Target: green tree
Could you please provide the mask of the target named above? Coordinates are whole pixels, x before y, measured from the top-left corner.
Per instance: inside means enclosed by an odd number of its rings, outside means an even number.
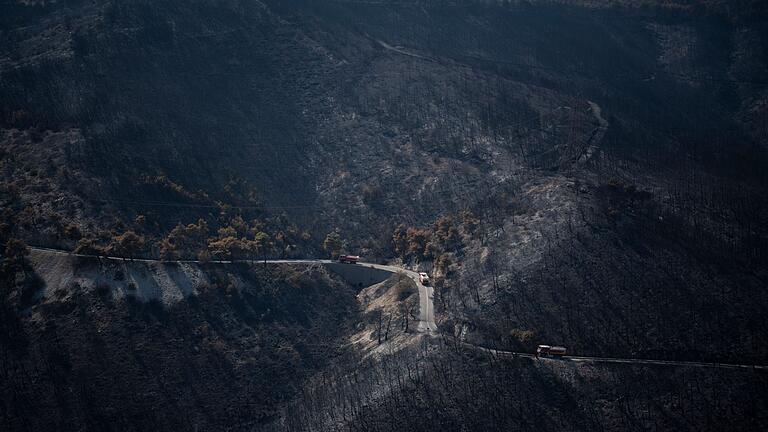
[[[179,252],[177,247],[175,243],[171,241],[168,236],[160,241],[160,260],[165,261],[171,261],[175,260],[179,258]]]
[[[274,242],[275,251],[279,251],[280,258],[284,258],[286,250],[290,246],[290,242],[285,232],[283,231],[278,231],[274,236],[273,244]]]
[[[245,248],[240,240],[233,236],[225,236],[210,240],[208,244],[208,249],[210,252],[212,257],[217,260],[229,260],[241,256]]]
[[[207,248],[208,235],[209,229],[205,220],[199,219],[196,224],[192,224],[184,225],[180,223],[171,231],[161,243],[161,259],[164,254],[169,259],[174,259],[180,256],[185,257],[194,258],[203,250]]]
[[[105,255],[105,249],[98,245],[97,241],[93,237],[89,236],[88,237],[84,237],[78,240],[73,252],[77,254],[96,255]]]
[[[142,250],[146,243],[143,237],[130,230],[123,232],[123,234],[113,237],[112,242],[108,249],[109,253],[126,258],[134,259]]]
[[[211,256],[210,252],[206,249],[203,249],[198,253],[197,258],[200,262],[200,263],[205,264],[209,263],[211,260]]]
[[[342,248],[343,244],[341,237],[339,233],[334,231],[327,234],[323,243],[323,249],[330,255],[332,259],[336,259],[341,253]]]
[[[262,231],[257,231],[259,232],[254,233],[253,248],[254,252],[258,255],[262,255],[262,256],[266,265],[267,258],[266,253],[268,248],[270,236],[266,233]]]
[[[224,238],[231,237],[237,237],[238,233],[236,229],[232,227],[228,226],[224,227],[223,227],[218,230],[218,237],[222,239]]]
[[[249,228],[248,223],[244,221],[242,217],[238,215],[230,220],[229,224],[229,228],[233,229],[238,237],[244,237],[249,233]]]

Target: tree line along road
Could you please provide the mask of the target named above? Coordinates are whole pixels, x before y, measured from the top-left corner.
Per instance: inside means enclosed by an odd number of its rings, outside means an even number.
[[[768,370],[768,366],[764,365],[738,364],[650,359],[577,356],[565,356],[557,358],[549,358],[539,357],[534,354],[493,349],[484,347],[466,342],[461,342],[462,347],[498,357],[516,358],[516,357],[537,359],[548,361],[565,361],[577,363],[602,363],[665,366],[673,366],[730,369],[763,371]],[[420,300],[418,331],[429,335],[435,335],[437,331],[434,313],[434,288],[420,283],[419,276],[417,272],[396,266],[360,262],[352,265],[380,270],[395,274],[400,273],[406,275],[415,283],[418,288]],[[149,263],[179,263],[204,264],[198,260],[179,260],[163,261],[155,259],[131,259],[122,257],[79,254],[64,250],[41,247],[30,247],[31,250],[42,253],[58,254],[77,257]],[[252,263],[257,262],[269,264],[305,265],[310,264],[332,264],[338,261],[323,259],[271,259],[267,260],[214,260],[204,262],[210,264]]]

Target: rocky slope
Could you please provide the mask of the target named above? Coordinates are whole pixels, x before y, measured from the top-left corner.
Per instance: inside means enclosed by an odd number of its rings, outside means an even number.
[[[121,262],[38,254],[31,257],[41,282],[41,288],[18,315],[8,315],[5,303],[2,313],[0,420],[3,430],[250,430],[275,419],[281,406],[294,397],[313,374],[352,354],[345,340],[359,320],[354,288],[326,273],[321,267],[253,267],[248,265],[210,266]]]

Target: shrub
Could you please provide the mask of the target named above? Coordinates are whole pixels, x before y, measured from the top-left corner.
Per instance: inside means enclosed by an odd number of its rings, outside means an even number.
[[[141,236],[130,230],[123,232],[123,234],[113,237],[112,241],[108,247],[108,252],[122,257],[133,258],[140,253],[146,244],[146,240]]]
[[[159,252],[161,261],[169,261],[173,260],[178,259],[179,252],[175,244],[171,242],[168,238],[160,240],[160,250]]]
[[[73,252],[77,254],[92,255],[104,255],[104,249],[98,245],[95,239],[91,237],[84,237],[79,240],[74,249]]]
[[[82,236],[81,232],[79,228],[76,224],[70,224],[66,225],[63,229],[63,235],[67,238],[77,240],[79,240]]]
[[[179,223],[161,242],[161,255],[161,259],[175,259],[179,257],[193,257],[197,255],[199,251],[206,248],[209,229],[206,221],[200,218],[196,224],[183,225]]]
[[[528,343],[534,339],[535,333],[530,330],[525,330],[514,328],[509,333],[512,338],[522,343]]]
[[[211,260],[211,255],[209,251],[207,250],[203,250],[201,251],[200,251],[197,257],[197,258],[202,264],[206,264],[210,262]]]
[[[328,233],[323,243],[323,248],[326,252],[330,254],[331,258],[334,259],[338,257],[341,253],[342,248],[343,244],[341,237],[339,233],[335,231]]]

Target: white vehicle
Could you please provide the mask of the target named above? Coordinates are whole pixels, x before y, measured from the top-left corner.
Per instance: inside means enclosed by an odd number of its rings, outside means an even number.
[[[424,285],[429,285],[430,281],[430,279],[427,273],[421,272],[419,274],[419,282]]]
[[[539,356],[564,356],[567,351],[565,347],[559,346],[542,345],[538,345],[536,355]]]

